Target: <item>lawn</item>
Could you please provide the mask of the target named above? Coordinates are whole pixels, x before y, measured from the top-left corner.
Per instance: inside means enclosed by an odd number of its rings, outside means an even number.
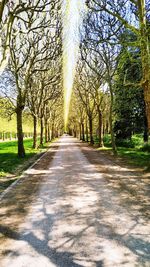
[[[22,171],[22,169],[26,168],[27,165],[30,164],[29,160],[34,156],[43,151],[46,149],[46,146],[38,149],[33,149],[32,146],[32,139],[28,139],[24,140],[25,149],[26,153],[26,157],[22,159],[23,158],[18,158],[17,153],[17,141],[4,142],[0,142],[0,175],[1,177],[4,176],[18,173]]]
[[[26,157],[22,159],[17,157],[17,141],[4,142],[0,142],[0,193],[1,193],[12,183],[18,179],[23,170],[27,169],[30,165],[34,163],[37,158],[42,154],[39,154],[47,150],[50,144],[51,143],[46,144],[45,143],[43,147],[37,149],[33,149],[32,146],[32,139],[25,139],[24,142],[26,154]]]
[[[119,156],[126,160],[126,162],[133,166],[137,167],[141,167],[145,169],[143,170],[150,171],[150,144],[146,145],[144,145],[142,135],[138,134],[140,135],[133,135],[132,139],[130,140],[125,141],[121,141],[117,143],[117,148],[118,156]],[[111,145],[110,136],[108,135],[104,137],[104,148],[99,148],[99,150],[111,151]]]

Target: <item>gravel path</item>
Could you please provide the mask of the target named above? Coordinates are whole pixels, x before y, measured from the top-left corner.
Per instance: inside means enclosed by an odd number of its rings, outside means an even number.
[[[150,229],[148,209],[149,208],[148,189],[148,176],[137,175],[134,170],[119,166],[102,154],[97,154],[94,149],[90,148],[71,137],[63,136],[45,155],[35,166],[26,171],[25,177],[9,192],[5,196],[1,202],[0,249],[1,254],[0,263],[0,267],[130,267],[146,267],[150,266]]]

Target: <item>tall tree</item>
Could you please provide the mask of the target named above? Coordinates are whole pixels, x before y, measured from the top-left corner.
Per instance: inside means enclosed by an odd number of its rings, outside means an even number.
[[[140,48],[141,53],[142,75],[141,85],[142,85],[144,93],[144,97],[146,106],[146,110],[148,125],[149,133],[150,131],[150,53],[149,51],[150,47],[149,42],[150,44],[149,18],[148,15],[149,5],[149,1],[141,0],[118,0],[114,2],[107,0],[88,0],[87,2],[88,8],[98,14],[100,18],[104,21],[106,21],[106,15],[107,13],[113,22],[113,18],[123,26],[121,28],[128,29],[135,34],[137,38],[132,45],[136,46],[136,47]],[[112,27],[113,26],[107,23],[107,27],[111,33]],[[112,28],[116,30],[116,26]],[[97,27],[97,25],[94,26]]]

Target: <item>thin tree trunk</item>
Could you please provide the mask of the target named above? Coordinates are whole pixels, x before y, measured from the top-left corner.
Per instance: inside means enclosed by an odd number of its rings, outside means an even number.
[[[57,138],[57,130],[55,128],[55,138]]]
[[[40,145],[43,145],[43,137],[44,129],[43,122],[43,118],[41,118],[40,121]]]
[[[87,118],[86,121],[86,142],[88,142],[88,129]]]
[[[37,117],[35,116],[33,116],[33,124],[34,128],[33,137],[33,148],[37,148]]]
[[[54,123],[52,123],[52,141],[55,137],[54,130]]]
[[[111,140],[113,152],[116,156],[117,152],[117,150],[115,141],[115,137],[113,127],[113,91],[111,83],[111,80],[109,83],[110,94],[111,96],[110,111],[109,117],[110,127]]]
[[[147,18],[146,17],[146,2],[143,0],[138,0],[137,3],[139,14],[139,18],[140,34],[140,38],[141,46],[140,44],[141,52],[142,65],[143,79],[143,87],[145,103],[146,107],[146,111],[147,121],[149,133],[150,133],[150,55],[149,42],[149,38],[148,27],[149,27]]]
[[[77,134],[76,129],[75,127],[73,133],[74,131],[74,136],[76,139]]]
[[[99,147],[103,147],[103,140],[102,133],[103,135],[102,126],[102,114],[101,110],[98,110],[98,116],[99,126],[98,130],[99,138]]]
[[[24,158],[25,156],[25,151],[23,141],[23,135],[22,120],[22,115],[23,109],[19,107],[18,106],[16,111],[17,117],[17,130],[18,146],[18,155],[20,158]]]
[[[150,89],[147,88],[144,88],[145,93],[144,93],[146,108],[146,114],[147,118],[148,132],[150,135],[150,93],[147,91],[150,91]],[[150,88],[150,86],[148,87]],[[149,93],[149,97],[148,95]]]
[[[89,116],[89,125],[90,139],[90,144],[93,145],[94,144],[93,135],[93,125],[92,116]]]
[[[143,139],[146,144],[148,141],[148,126],[147,117],[145,113],[144,120],[144,132]]]
[[[82,131],[81,122],[79,125],[79,135],[81,141],[82,139]]]
[[[50,142],[51,141],[50,130],[50,124],[48,124],[48,141]]]
[[[48,128],[47,119],[45,119],[45,141],[47,144],[48,140]]]
[[[82,140],[85,141],[85,133],[84,126],[84,122],[82,122]]]

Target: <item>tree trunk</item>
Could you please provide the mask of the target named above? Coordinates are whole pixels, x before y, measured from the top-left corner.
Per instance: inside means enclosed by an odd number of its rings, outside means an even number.
[[[52,141],[51,140],[50,131],[50,124],[48,124],[48,142]]]
[[[55,137],[54,130],[54,123],[52,123],[52,141]]]
[[[55,138],[57,138],[57,130],[55,128]]]
[[[74,132],[74,134],[75,139],[77,135],[76,130],[74,127],[73,134]]]
[[[87,118],[86,121],[86,142],[88,142],[88,129]]]
[[[113,125],[112,112],[112,107],[110,107],[110,118],[109,116],[110,123],[110,127],[111,141],[113,152],[115,154],[117,154],[117,150],[115,142],[115,138],[113,129]]]
[[[79,123],[79,135],[81,141],[82,139],[82,130],[81,123]]]
[[[22,120],[22,115],[23,109],[19,107],[18,106],[16,110],[17,118],[17,130],[18,146],[18,155],[20,158],[24,158],[25,156],[25,151],[23,141],[23,135]]]
[[[43,118],[41,118],[40,121],[40,145],[43,145],[43,135],[44,129],[43,122]]]
[[[90,144],[93,145],[94,144],[93,135],[93,124],[92,117],[90,114],[89,119],[89,125],[90,139]]]
[[[145,113],[144,120],[144,132],[143,139],[146,144],[148,141],[148,128],[147,117]]]
[[[84,122],[82,122],[82,140],[85,141],[85,133],[84,126]]]
[[[148,128],[148,130],[150,135],[150,58],[149,43],[149,39],[148,26],[149,28],[148,22],[146,16],[146,5],[144,0],[139,0],[137,1],[139,12],[140,31],[140,36],[141,46],[140,44],[141,50],[142,67],[143,77],[143,86],[144,96],[146,108],[146,112]]]
[[[117,149],[116,146],[114,133],[113,126],[113,91],[111,81],[109,81],[109,88],[111,97],[110,110],[109,119],[110,125],[110,129],[111,139],[112,147],[114,155],[118,154],[117,153]]]
[[[37,117],[35,116],[33,116],[33,124],[34,128],[33,137],[33,148],[36,149],[37,147]]]
[[[102,126],[102,114],[101,110],[98,110],[98,116],[99,126],[98,130],[99,140],[99,147],[103,147],[103,140],[102,133],[103,135]]]
[[[47,144],[48,140],[48,126],[47,119],[45,119],[45,141]]]

